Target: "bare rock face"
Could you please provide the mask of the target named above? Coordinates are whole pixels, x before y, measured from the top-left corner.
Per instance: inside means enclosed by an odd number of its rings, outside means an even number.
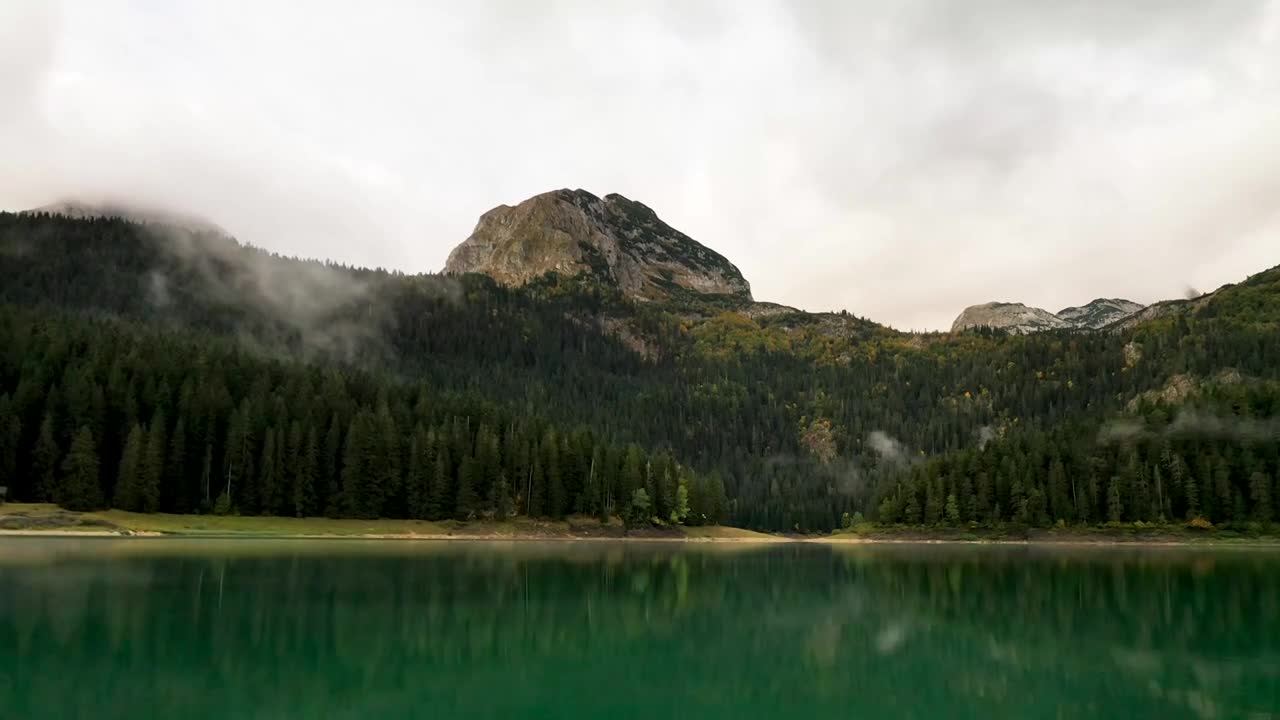
[[[1085,305],[1067,308],[1055,314],[1040,308],[1030,307],[1020,303],[989,303],[966,308],[952,325],[953,332],[975,327],[990,327],[1020,334],[1056,329],[1096,330],[1124,320],[1142,311],[1144,306],[1127,300],[1119,299],[1097,299]]]
[[[564,275],[591,274],[618,287],[626,295],[641,299],[664,299],[687,293],[732,295],[751,300],[750,287],[737,268],[724,257],[667,225],[647,206],[613,193],[601,199],[586,191],[564,189],[535,196],[515,206],[500,206],[483,214],[471,236],[450,253],[444,271],[453,274],[473,272],[486,274],[503,284],[519,286],[553,271]]]
[[[1009,303],[993,302],[966,308],[954,322],[952,328],[953,332],[976,327],[987,327],[1006,330],[1015,333],[1029,333],[1043,330],[1073,327],[1070,323],[1043,309],[1030,307],[1020,303]]]
[[[1067,321],[1077,328],[1099,329],[1129,317],[1143,310],[1145,306],[1135,302],[1117,298],[1108,299],[1104,298],[1099,298],[1083,306],[1066,308],[1055,314],[1060,318]]]

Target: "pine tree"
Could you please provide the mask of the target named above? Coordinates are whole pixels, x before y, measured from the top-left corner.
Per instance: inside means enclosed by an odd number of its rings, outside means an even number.
[[[1186,512],[1185,517],[1188,521],[1200,515],[1200,491],[1194,475],[1182,463],[1181,459],[1177,460],[1183,472],[1183,491],[1186,501]]]
[[[281,481],[278,474],[276,432],[272,427],[267,429],[262,448],[262,453],[258,465],[258,474],[259,508],[261,513],[265,515],[279,515],[280,503],[280,489]]]
[[[531,517],[541,517],[546,514],[545,489],[545,477],[543,469],[543,460],[540,452],[536,452],[533,462],[526,492],[527,496],[527,515]]]
[[[942,520],[945,500],[941,487],[941,479],[932,482],[926,478],[924,482],[925,488],[924,523],[931,526],[938,525]]]
[[[1234,499],[1235,491],[1231,481],[1231,474],[1229,465],[1224,457],[1219,456],[1214,469],[1214,485],[1217,498],[1218,515],[1212,519],[1216,522],[1225,522],[1229,520],[1234,512]]]
[[[1128,463],[1122,475],[1122,492],[1124,487],[1129,487],[1129,501],[1128,505],[1131,516],[1136,520],[1149,521],[1153,519],[1151,510],[1153,506],[1150,478],[1148,476],[1146,465],[1140,462],[1136,451],[1130,454]]]
[[[81,427],[76,433],[62,467],[63,479],[59,486],[58,504],[69,510],[78,511],[87,511],[100,509],[104,505],[101,488],[99,484],[99,461],[92,433],[88,425]]]
[[[249,403],[246,399],[237,411],[233,412],[229,420],[225,446],[221,486],[218,490],[219,501],[215,502],[215,506],[220,505],[229,510],[235,503],[236,493],[240,491],[240,486],[251,471],[251,458]]]
[[[1021,479],[1015,479],[1012,483],[1010,489],[1010,504],[1014,521],[1025,525],[1030,519],[1027,497],[1024,486]]]
[[[505,472],[500,472],[497,481],[492,485],[489,505],[494,509],[495,519],[504,520],[510,518],[514,513],[514,506],[510,492],[510,487]]]
[[[145,505],[142,486],[143,461],[146,443],[146,434],[140,425],[134,425],[127,437],[121,456],[113,501],[113,505],[120,509],[136,512],[142,512]]]
[[[632,495],[629,511],[626,517],[628,521],[629,526],[640,526],[649,523],[651,500],[646,490],[642,487],[635,489]]]
[[[0,486],[8,487],[10,492],[15,494],[19,483],[18,472],[18,462],[19,444],[22,433],[22,424],[15,410],[8,394],[0,395]]]
[[[479,467],[474,457],[463,457],[458,476],[458,488],[454,516],[460,520],[470,520],[475,518],[478,511],[479,499],[475,491],[476,477],[479,471]]]
[[[946,496],[945,515],[947,523],[952,526],[956,526],[960,524],[960,506],[956,495],[953,493]]]
[[[549,431],[544,439],[545,460],[543,469],[546,481],[545,514],[552,518],[559,519],[563,516],[567,499],[566,493],[562,480],[562,471],[558,446],[558,442],[554,434]]]
[[[316,430],[313,426],[309,426],[298,452],[298,461],[293,488],[293,512],[296,517],[310,517],[316,514],[318,507],[318,500],[315,489],[318,473],[318,440]]]
[[[1164,522],[1170,514],[1166,512],[1166,501],[1163,476],[1159,465],[1154,465],[1151,469],[1152,482],[1155,492],[1153,518],[1160,522]]]
[[[452,461],[448,446],[448,440],[446,435],[442,433],[438,437],[434,467],[431,478],[431,484],[428,495],[427,518],[431,520],[441,520],[447,517],[453,507],[453,489],[451,480],[453,475]]]
[[[1120,486],[1121,481],[1119,476],[1113,476],[1109,485],[1107,496],[1108,520],[1111,522],[1121,522],[1123,514],[1123,507]]]
[[[178,513],[189,513],[194,505],[190,484],[186,443],[186,426],[184,418],[179,418],[170,441],[169,450],[166,457],[163,487],[168,489],[171,510]]]
[[[345,503],[341,495],[339,465],[341,454],[341,421],[339,415],[335,410],[329,423],[318,466],[318,482],[324,493],[324,512],[327,517],[337,517],[341,515],[342,508]]]
[[[685,482],[681,482],[677,485],[676,492],[676,498],[669,519],[672,524],[683,524],[690,513],[689,495],[688,484]]]
[[[211,441],[206,444],[204,457],[201,466],[201,475],[200,479],[201,499],[200,505],[203,511],[209,512],[212,508],[212,493],[214,477],[213,474],[213,446]]]
[[[1250,485],[1250,498],[1252,502],[1254,519],[1264,523],[1270,522],[1272,518],[1271,479],[1261,472],[1255,472],[1251,474]]]
[[[903,508],[903,521],[909,525],[915,525],[919,523],[921,519],[921,510],[918,500],[917,493],[912,483],[908,482],[905,488],[905,502]]]
[[[1056,458],[1049,466],[1047,482],[1048,488],[1049,512],[1052,518],[1073,521],[1075,514],[1069,491],[1064,462]]]
[[[304,441],[302,424],[295,419],[288,423],[287,433],[282,428],[279,439],[281,445],[279,466],[281,478],[281,513],[299,517],[297,504],[299,479],[304,451],[303,446]]]
[[[1029,522],[1042,526],[1048,524],[1049,520],[1048,507],[1048,502],[1044,491],[1039,487],[1033,487],[1027,497],[1026,503],[1027,511],[1026,515]]]
[[[709,490],[708,495],[710,503],[705,513],[709,524],[716,525],[722,524],[728,518],[728,500],[723,480],[718,471],[712,471],[708,477],[708,484]]]
[[[592,450],[588,473],[585,479],[582,506],[579,512],[607,521],[607,512],[604,507],[604,495],[602,487],[602,479],[605,474],[604,467],[605,463],[604,452],[602,446],[596,445]]]
[[[992,504],[994,500],[994,487],[990,475],[984,471],[980,471],[975,484],[977,514],[975,519],[982,519],[990,523],[995,522],[999,518],[992,513]]]
[[[429,479],[433,464],[430,457],[430,440],[425,429],[419,424],[415,428],[410,440],[409,455],[409,462],[406,473],[407,508],[409,517],[420,519],[428,519],[430,484]]]
[[[52,413],[46,412],[40,428],[35,447],[32,454],[31,472],[35,483],[33,498],[36,502],[47,502],[55,496],[58,470],[62,455],[55,437]]]
[[[659,456],[661,468],[656,474],[656,494],[654,498],[654,508],[659,517],[666,518],[671,516],[676,507],[679,484],[674,459],[665,453]]]
[[[158,511],[160,506],[161,487],[164,471],[165,452],[167,445],[165,430],[165,419],[163,413],[158,411],[152,419],[143,451],[139,474],[139,494],[140,502],[139,511],[150,513]]]
[[[979,517],[979,511],[977,505],[977,498],[974,490],[973,483],[968,473],[966,473],[961,476],[958,499],[960,518],[962,522],[976,521]]]
[[[342,473],[342,492],[346,505],[346,511],[352,518],[375,519],[381,515],[383,500],[383,488],[379,486],[379,481],[385,478],[383,469],[386,464],[377,458],[381,443],[377,435],[377,420],[369,411],[362,411],[356,415],[347,434]]]
[[[406,511],[406,497],[402,474],[400,434],[389,408],[386,396],[379,398],[374,431],[376,435],[376,453],[373,463],[373,483],[368,489],[370,496],[369,502],[377,508],[377,516],[405,517]]]

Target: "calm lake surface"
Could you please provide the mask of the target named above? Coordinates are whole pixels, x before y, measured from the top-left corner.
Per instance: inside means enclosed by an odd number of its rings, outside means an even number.
[[[0,718],[647,718],[1280,718],[1280,554],[1266,551],[1105,548],[726,546],[640,544],[1,538],[0,543]]]

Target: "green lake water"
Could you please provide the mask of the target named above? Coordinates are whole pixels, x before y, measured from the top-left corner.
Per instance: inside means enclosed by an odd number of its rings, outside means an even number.
[[[700,718],[1280,718],[1280,553],[1256,550],[895,546],[841,548],[806,544],[735,546],[660,544],[6,538],[0,539],[0,718],[182,718]]]

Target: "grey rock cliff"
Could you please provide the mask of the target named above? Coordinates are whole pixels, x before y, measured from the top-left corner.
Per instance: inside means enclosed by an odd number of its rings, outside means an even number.
[[[1069,307],[1055,314],[1040,308],[1030,307],[1020,303],[987,303],[966,308],[954,322],[952,328],[953,332],[975,327],[990,327],[1020,334],[1056,329],[1096,330],[1124,320],[1144,310],[1143,305],[1122,299],[1097,299],[1083,306]]]
[[[737,268],[724,257],[664,223],[649,207],[614,193],[601,198],[583,190],[564,189],[535,196],[514,206],[499,206],[482,215],[472,235],[450,253],[444,271],[453,274],[472,272],[487,274],[502,284],[521,285],[553,271],[565,275],[590,274],[614,285],[629,296],[644,299],[668,298],[685,292],[732,295],[750,299],[750,287]]]
[[[1143,310],[1145,306],[1128,300],[1115,298],[1111,299],[1099,298],[1083,306],[1066,308],[1055,314],[1078,328],[1099,329],[1129,317]]]
[[[1030,307],[1020,303],[991,302],[966,308],[955,320],[952,327],[953,332],[975,327],[988,327],[1001,329],[1016,333],[1025,333],[1072,327],[1070,323],[1043,309]]]

